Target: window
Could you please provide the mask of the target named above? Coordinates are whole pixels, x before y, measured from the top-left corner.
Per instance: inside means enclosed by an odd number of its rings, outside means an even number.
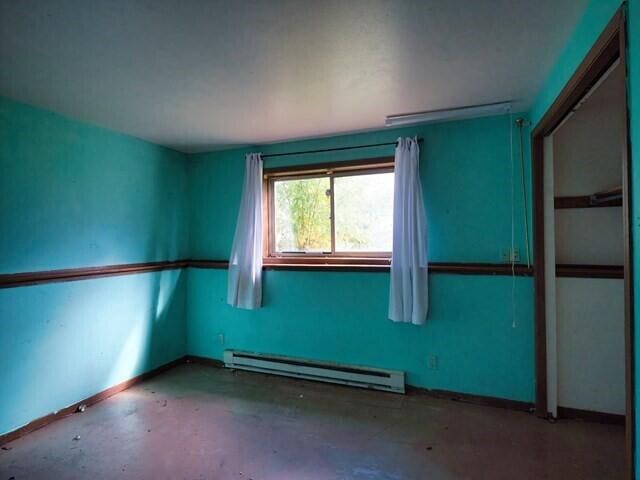
[[[392,157],[362,161],[306,166],[283,169],[265,169],[265,189],[268,208],[266,213],[265,232],[267,247],[265,253],[267,259],[308,259],[322,256],[324,263],[330,263],[331,258],[348,257],[385,258],[390,256],[392,241],[393,194],[394,175]]]

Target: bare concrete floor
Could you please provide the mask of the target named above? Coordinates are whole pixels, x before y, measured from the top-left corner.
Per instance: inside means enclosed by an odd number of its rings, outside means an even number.
[[[524,413],[431,398],[423,395],[397,395],[188,364],[183,365],[87,409],[5,445],[8,450],[0,450],[0,479],[214,479],[273,480],[382,479],[386,480],[503,479],[621,479],[624,461],[623,427],[564,420],[554,425]]]

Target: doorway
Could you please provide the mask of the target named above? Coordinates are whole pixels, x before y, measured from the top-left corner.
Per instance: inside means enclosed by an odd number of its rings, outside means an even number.
[[[628,161],[629,143],[627,107],[625,14],[622,7],[607,26],[575,73],[532,133],[534,217],[536,360],[536,413],[545,418],[580,417],[593,420],[619,421],[625,424],[626,478],[634,478],[633,451],[634,442],[633,371],[633,326]]]
[[[623,121],[625,78],[617,60],[545,140],[545,231],[547,367],[547,409],[552,418],[585,418],[623,424],[625,412],[624,341],[624,249],[622,206],[622,145],[625,127]]]

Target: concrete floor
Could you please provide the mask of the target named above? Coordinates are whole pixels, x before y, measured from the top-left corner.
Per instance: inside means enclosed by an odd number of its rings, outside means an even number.
[[[503,479],[621,479],[624,460],[623,427],[568,421],[551,424],[529,414],[438,399],[422,395],[398,395],[188,364],[176,368],[87,409],[5,445],[8,450],[0,450],[0,479],[210,479],[277,480],[382,479],[386,480]]]

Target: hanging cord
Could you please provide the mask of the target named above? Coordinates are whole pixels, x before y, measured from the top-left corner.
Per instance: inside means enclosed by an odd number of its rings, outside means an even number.
[[[509,117],[510,123],[510,150],[511,172],[511,248],[509,254],[510,258],[512,278],[511,285],[511,306],[512,328],[516,328],[516,317],[515,286],[515,254],[514,256],[515,243],[515,171],[513,141],[513,115],[511,112]]]
[[[528,124],[524,118],[518,118],[515,122],[518,127],[519,135],[520,165],[520,170],[522,193],[523,221],[524,219],[525,246],[526,248],[527,268],[531,266],[530,251],[529,232],[528,211],[525,176],[524,156],[523,133],[523,127]]]

